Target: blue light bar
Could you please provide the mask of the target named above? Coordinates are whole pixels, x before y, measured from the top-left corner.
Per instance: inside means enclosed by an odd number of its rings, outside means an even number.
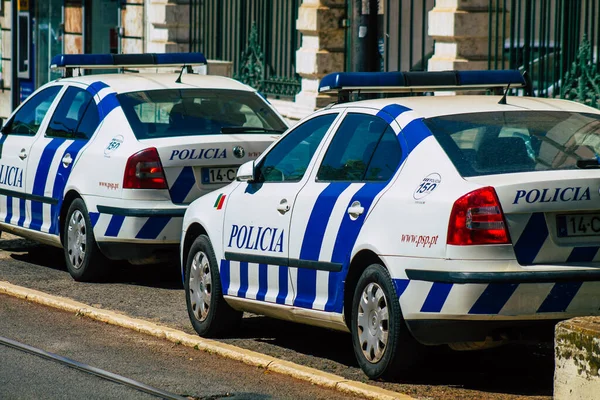
[[[95,69],[161,67],[175,67],[205,65],[207,61],[205,57],[202,53],[167,53],[163,54],[149,53],[141,54],[63,54],[53,57],[51,63],[50,69],[65,69],[72,68]]]
[[[482,70],[480,71],[450,71],[428,72],[342,72],[329,74],[320,80],[319,92],[323,93],[347,91],[359,91],[363,93],[394,92],[416,92],[450,90],[478,90],[501,87],[505,88],[510,84],[511,88],[526,87],[527,83],[523,75],[518,70]]]

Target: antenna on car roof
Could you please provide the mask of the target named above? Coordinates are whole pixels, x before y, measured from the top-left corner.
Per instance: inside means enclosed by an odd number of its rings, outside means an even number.
[[[498,104],[505,105],[507,104],[507,102],[506,100],[508,92],[510,88],[511,83],[509,82],[507,87],[504,93],[502,98],[499,100]]]
[[[193,70],[191,66],[187,65],[183,65],[180,71],[178,78],[176,79],[176,83],[182,83],[181,80],[184,69],[186,70],[186,73],[193,73]]]

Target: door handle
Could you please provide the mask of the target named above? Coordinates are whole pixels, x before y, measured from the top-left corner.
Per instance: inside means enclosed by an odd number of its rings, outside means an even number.
[[[73,160],[70,154],[68,152],[62,159],[62,163],[65,168],[66,168],[71,164]]]
[[[27,158],[27,154],[26,149],[22,148],[24,149],[21,149],[19,156],[20,159],[23,160],[26,158]]]
[[[347,210],[347,212],[352,220],[357,220],[360,215],[364,213],[364,207],[362,207],[359,201],[354,201],[351,205]]]
[[[277,207],[278,213],[279,211],[282,215],[286,213],[290,210],[290,207],[287,201],[287,199],[282,199]]]

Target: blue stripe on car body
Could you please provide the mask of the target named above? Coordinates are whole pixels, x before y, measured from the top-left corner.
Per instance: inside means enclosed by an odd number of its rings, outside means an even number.
[[[34,195],[43,196],[48,178],[50,168],[57,151],[60,146],[65,142],[65,138],[53,138],[46,146],[43,151],[39,161],[34,179],[32,194]],[[31,208],[31,222],[28,228],[35,230],[40,230],[43,223],[43,203],[38,201],[32,201]]]
[[[10,223],[12,218],[13,212],[13,197],[11,196],[7,196],[6,200],[7,202],[7,209],[5,219],[5,221],[3,222]]]
[[[219,273],[221,282],[222,292],[225,296],[226,294],[227,296],[230,285],[230,277],[231,273],[230,268],[231,270],[230,261],[228,260],[222,259],[220,264]]]
[[[582,282],[560,282],[555,284],[546,298],[537,311],[537,313],[542,313],[565,312],[582,285]]]
[[[468,312],[470,314],[498,314],[513,294],[519,285],[520,284],[493,283],[488,285]]]
[[[117,237],[125,219],[125,216],[116,215],[112,215],[108,226],[105,233],[105,236],[110,237]]]
[[[238,290],[237,296],[243,298],[245,298],[249,287],[249,269],[248,262],[240,262],[240,286]]]
[[[516,256],[518,262],[525,265],[533,263],[549,234],[543,213],[539,212],[540,213],[533,213],[528,221],[524,230],[518,240],[514,245],[514,249]]]
[[[256,297],[257,300],[264,301],[268,290],[268,264],[259,264],[258,271],[259,288]]]
[[[195,178],[193,168],[189,166],[185,166],[182,170],[169,190],[172,202],[176,204],[180,204],[184,202],[186,198],[195,184]]]
[[[443,306],[446,301],[453,286],[453,283],[445,283],[435,282],[432,286],[424,303],[420,311],[425,312],[437,313],[441,312]]]
[[[326,186],[319,195],[311,212],[306,228],[300,252],[300,259],[305,260],[317,261],[319,257],[322,244],[322,240],[324,235],[333,210],[339,197],[351,184],[347,182],[341,182],[337,183],[331,183]],[[317,271],[312,269],[298,268],[297,291],[297,295],[294,301],[295,306],[307,308],[311,308],[315,299],[316,293],[316,279]]]
[[[157,239],[159,235],[162,231],[167,225],[172,218],[163,216],[158,216],[156,217],[148,217],[148,219],[137,234],[135,239]]]
[[[24,198],[20,198],[19,201],[19,211],[20,213],[17,225],[23,227],[26,217],[26,201]]]
[[[285,304],[285,300],[288,294],[288,288],[289,268],[286,266],[279,266],[278,277],[279,285],[279,289],[276,301],[277,304]]]

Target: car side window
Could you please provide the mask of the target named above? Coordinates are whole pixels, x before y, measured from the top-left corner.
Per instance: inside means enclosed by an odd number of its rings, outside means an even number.
[[[85,90],[75,87],[69,87],[61,99],[53,115],[46,133],[47,137],[60,137],[72,139],[88,139],[91,137],[99,123],[98,111],[92,95]]]
[[[37,132],[48,110],[61,89],[61,86],[52,86],[38,93],[26,102],[16,113],[13,117],[2,130],[2,134],[17,134],[21,135],[34,136]]]
[[[401,159],[402,151],[395,133],[386,121],[376,116],[364,114],[350,113],[345,118],[330,144],[317,175],[318,181],[387,181],[395,172]]]
[[[296,182],[301,180],[316,150],[328,129],[336,118],[337,114],[332,113],[316,117],[309,120],[294,129],[279,141],[275,147],[268,153],[258,166],[257,171],[257,182]]]

